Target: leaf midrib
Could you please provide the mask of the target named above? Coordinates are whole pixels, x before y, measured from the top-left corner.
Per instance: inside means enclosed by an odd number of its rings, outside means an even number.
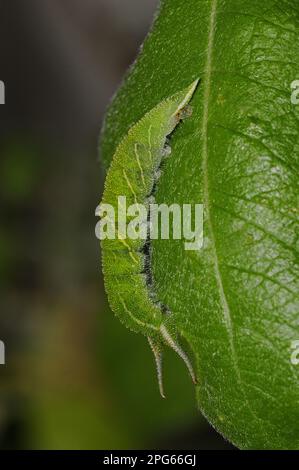
[[[216,240],[214,234],[210,208],[210,195],[208,169],[208,128],[210,101],[212,69],[213,61],[213,51],[215,36],[217,12],[218,0],[211,0],[211,12],[209,30],[207,49],[207,57],[204,75],[205,77],[203,88],[203,122],[202,129],[203,181],[204,203],[206,210],[206,220],[211,240],[212,253],[214,264],[215,276],[217,284],[224,317],[225,324],[228,335],[230,348],[235,372],[246,404],[249,411],[256,420],[260,420],[251,408],[244,389],[238,363],[237,355],[235,350],[233,328],[233,324],[227,299],[225,294],[216,246]]]

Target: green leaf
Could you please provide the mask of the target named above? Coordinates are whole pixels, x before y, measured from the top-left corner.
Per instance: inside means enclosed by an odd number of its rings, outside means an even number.
[[[158,300],[171,310],[169,327],[175,329],[188,343],[195,359],[198,382],[196,389],[200,409],[218,431],[241,449],[299,449],[299,366],[291,361],[292,345],[299,340],[298,259],[298,196],[299,106],[291,103],[292,83],[299,78],[299,5],[297,0],[231,0],[227,2],[219,0],[164,0],[151,33],[145,42],[141,53],[115,98],[108,112],[102,137],[102,154],[107,168],[119,144],[134,124],[165,99],[183,89],[199,76],[200,84],[192,99],[193,115],[174,131],[171,142],[172,152],[158,181],[156,199],[158,203],[203,203],[205,208],[204,231],[204,248],[197,252],[185,251],[183,240],[152,240],[151,268]]]

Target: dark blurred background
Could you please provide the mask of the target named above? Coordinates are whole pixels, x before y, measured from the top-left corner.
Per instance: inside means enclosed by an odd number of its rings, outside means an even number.
[[[160,398],[156,382],[154,362],[145,339],[126,330],[110,312],[104,292],[100,268],[99,244],[94,235],[95,220],[94,211],[101,198],[103,177],[98,150],[98,135],[105,111],[127,68],[133,61],[150,26],[158,0],[0,0],[0,78],[6,85],[6,104],[0,106],[0,204],[2,219],[0,226],[0,338],[6,345],[6,366],[0,366],[0,449],[145,449],[218,449],[230,447],[208,425],[197,411],[193,387],[181,362],[169,351],[166,356],[165,371],[166,401]]]

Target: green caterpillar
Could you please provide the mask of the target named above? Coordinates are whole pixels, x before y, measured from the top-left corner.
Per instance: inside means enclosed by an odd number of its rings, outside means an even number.
[[[158,302],[152,289],[152,282],[149,263],[149,240],[128,238],[124,234],[124,228],[128,229],[130,224],[130,216],[123,220],[118,196],[122,196],[121,201],[133,205],[137,208],[139,204],[148,209],[152,197],[153,189],[159,174],[159,169],[164,155],[168,153],[169,149],[166,145],[167,138],[183,118],[188,115],[188,104],[198,84],[198,79],[185,89],[162,101],[133,126],[118,146],[107,175],[102,201],[96,212],[101,218],[100,224],[102,231],[105,225],[107,232],[115,233],[115,239],[101,239],[103,269],[105,286],[111,308],[125,325],[135,332],[141,332],[147,336],[156,361],[160,392],[164,398],[162,379],[162,347],[163,341],[176,351],[186,364],[194,383],[196,382],[195,374],[190,360],[169,332],[164,324],[167,308]],[[146,233],[149,229],[149,212],[147,209],[142,220]],[[104,217],[107,212],[107,205],[113,206],[115,218]]]

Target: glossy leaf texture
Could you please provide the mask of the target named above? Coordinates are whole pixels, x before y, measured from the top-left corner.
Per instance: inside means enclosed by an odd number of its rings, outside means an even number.
[[[192,100],[193,115],[175,130],[171,142],[172,154],[164,168],[157,188],[156,201],[160,203],[203,203],[205,208],[204,229],[204,248],[197,252],[185,251],[183,240],[153,240],[152,245],[152,270],[155,282],[155,290],[161,302],[170,307],[173,326],[189,344],[195,357],[198,382],[196,392],[200,409],[216,429],[237,446],[244,449],[299,449],[299,365],[291,361],[293,343],[299,340],[298,260],[298,205],[299,106],[291,103],[291,84],[299,78],[299,0],[187,0],[164,0],[150,33],[136,62],[132,67],[109,109],[102,136],[102,155],[107,168],[118,144],[134,123],[160,102],[200,77],[200,84]]]

